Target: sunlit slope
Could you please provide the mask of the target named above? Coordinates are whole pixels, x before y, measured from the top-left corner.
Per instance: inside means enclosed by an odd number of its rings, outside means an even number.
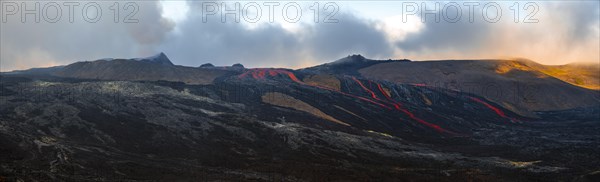
[[[600,90],[600,64],[588,63],[575,63],[573,64],[562,65],[554,66],[546,66],[539,68],[539,71],[557,78],[564,81],[580,87],[596,90]]]
[[[577,86],[589,89],[600,90],[600,64],[591,62],[585,63],[574,63],[563,65],[543,65],[530,60],[524,59],[517,59],[515,60],[508,60],[498,65],[496,71],[499,73],[503,73],[510,70],[514,69],[528,71],[537,71],[556,78],[571,84]]]
[[[531,114],[531,111],[558,110],[599,105],[598,91],[586,89],[572,84],[566,81],[569,76],[577,76],[583,78],[585,85],[593,85],[593,80],[597,80],[597,76],[593,79],[594,75],[583,71],[565,73],[567,69],[585,70],[567,66],[544,66],[531,61],[519,60],[448,60],[442,61],[398,62],[383,63],[360,69],[358,73],[368,78],[392,81],[398,83],[411,83],[426,86],[454,89],[483,96],[505,107],[522,114]],[[561,79],[553,77],[559,73],[564,73],[565,76]],[[580,75],[576,73],[585,73]],[[553,71],[556,73],[548,73]]]

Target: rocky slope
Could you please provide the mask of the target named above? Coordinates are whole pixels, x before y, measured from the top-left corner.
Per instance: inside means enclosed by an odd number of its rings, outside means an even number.
[[[407,84],[364,77],[357,74],[331,73],[327,70],[251,69],[190,68],[133,60],[105,60],[84,64],[76,63],[51,74],[0,74],[0,180],[15,181],[194,181],[198,180],[257,181],[390,181],[414,180],[435,181],[593,181],[598,178],[600,145],[600,121],[597,106],[572,110],[535,112],[535,118],[522,115],[485,97],[457,90],[414,83]],[[196,75],[204,84],[182,81],[193,77],[154,77],[150,75],[125,76],[117,65],[142,64],[148,67],[130,73],[152,72],[160,75],[172,69],[188,69],[202,72],[216,71],[223,74]],[[381,64],[374,62],[357,66],[341,61],[347,70],[368,69]],[[85,76],[84,72],[95,72],[100,78]],[[71,76],[55,77],[61,73],[71,72]]]
[[[579,87],[564,81],[549,74],[540,68],[551,69],[542,65],[519,61],[495,60],[451,60],[447,61],[392,62],[382,62],[356,70],[360,75],[370,79],[383,80],[399,83],[414,84],[433,87],[439,87],[457,90],[482,96],[519,114],[535,117],[533,111],[542,111],[559,110],[597,106],[600,101],[600,92]],[[595,80],[587,79],[589,83]]]

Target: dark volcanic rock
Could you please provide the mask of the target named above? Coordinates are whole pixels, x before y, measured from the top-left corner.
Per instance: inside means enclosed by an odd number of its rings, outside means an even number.
[[[234,76],[220,79],[209,85],[194,85],[164,82],[99,81],[65,82],[58,80],[2,78],[3,89],[18,93],[0,95],[0,176],[9,180],[101,181],[134,180],[184,181],[201,179],[212,180],[249,180],[266,181],[275,178],[285,181],[309,180],[375,180],[380,181],[419,180],[432,181],[475,180],[479,181],[570,180],[597,169],[598,159],[599,124],[593,115],[563,122],[552,121],[558,113],[551,113],[543,120],[524,118],[481,97],[443,89],[391,83],[344,76],[335,77],[340,81],[339,90],[323,88],[302,82],[304,74],[290,70],[278,69],[250,69],[245,76]],[[285,95],[288,104],[279,102],[277,95]],[[334,123],[331,118],[347,124]]]
[[[382,63],[363,68],[358,71],[360,75],[370,79],[383,80],[397,83],[416,84],[452,89],[483,96],[492,101],[521,114],[535,117],[534,111],[566,110],[581,107],[588,107],[600,105],[600,91],[585,89],[560,80],[544,73],[529,63],[520,61],[498,60],[442,60],[436,61],[396,62]],[[538,63],[537,67],[544,67]]]
[[[202,68],[212,68],[216,67],[212,64],[210,63],[207,63],[203,64],[199,67]]]
[[[159,64],[167,66],[174,66],[174,65],[166,55],[162,52],[158,54],[150,57],[144,58],[139,58],[134,60],[136,60],[146,62]]]
[[[234,64],[231,66],[231,69],[241,71],[239,70],[244,70],[245,68],[242,64],[238,63]]]
[[[358,70],[367,67],[377,64],[381,63],[394,62],[409,62],[411,61],[406,59],[400,60],[376,60],[368,59],[359,54],[357,55],[350,55],[344,58],[339,59],[330,63],[327,63],[320,65],[312,67],[301,69],[301,71],[315,73],[339,74],[352,75],[359,76]]]
[[[525,117],[486,98],[461,91],[420,84],[405,84],[361,77],[356,69],[399,60],[377,61],[354,55],[332,63],[302,70],[260,68],[246,69],[241,65],[208,69],[168,65],[160,55],[147,60],[121,59],[74,63],[52,73],[60,77],[26,74],[2,74],[0,81],[0,181],[292,181],[571,181],[597,178],[600,148],[600,110],[596,106],[563,111],[537,112],[539,118]]]
[[[153,62],[117,59],[109,61],[102,60],[90,62],[79,62],[71,64],[53,74],[61,77],[85,79],[112,80],[148,81],[160,81],[158,80],[177,82],[181,82],[189,84],[207,84],[212,83],[213,80],[228,73],[226,70],[204,69],[180,66],[174,66],[159,64]]]

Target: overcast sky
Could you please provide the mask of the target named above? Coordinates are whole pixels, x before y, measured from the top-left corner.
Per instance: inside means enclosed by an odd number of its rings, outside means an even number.
[[[600,5],[597,1],[551,2],[516,2],[498,1],[495,5],[488,2],[440,1],[437,10],[434,3],[381,1],[377,2],[346,1],[342,2],[312,1],[280,2],[276,5],[268,1],[238,1],[241,12],[239,23],[232,14],[225,15],[225,22],[222,21],[223,3],[212,1],[140,1],[130,4],[120,0],[118,4],[113,1],[38,1],[39,7],[35,8],[35,1],[2,1],[0,11],[2,18],[0,25],[0,70],[4,71],[69,64],[73,62],[106,58],[121,58],[146,57],[161,52],[165,52],[176,65],[198,66],[204,63],[219,65],[243,64],[247,67],[278,67],[299,68],[329,62],[351,54],[361,54],[368,58],[425,60],[438,59],[527,58],[545,64],[563,64],[582,61],[589,62],[600,62]],[[225,4],[229,10],[235,10],[236,2],[228,0]],[[31,10],[23,14],[23,9],[38,10],[39,23]],[[422,17],[420,10],[424,8],[433,13]],[[436,22],[436,14],[441,15]]]

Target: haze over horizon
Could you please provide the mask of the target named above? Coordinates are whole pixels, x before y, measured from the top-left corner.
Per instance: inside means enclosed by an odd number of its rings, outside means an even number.
[[[282,1],[133,0],[129,1],[0,0],[0,181],[288,181],[587,181],[600,181],[600,4],[599,0],[547,1]]]
[[[332,9],[323,9],[327,2],[318,2],[320,11],[319,22],[314,21],[314,12],[311,8],[315,2],[298,1],[303,14],[296,23],[287,23],[281,13],[283,6],[291,2],[281,2],[274,10],[273,22],[269,22],[268,9],[262,2],[256,2],[263,10],[259,20],[252,24],[246,17],[241,17],[239,23],[234,21],[235,15],[226,15],[226,23],[221,22],[220,14],[202,16],[203,1],[134,1],[140,9],[133,18],[140,21],[136,23],[123,23],[122,19],[128,11],[121,12],[119,23],[114,23],[111,8],[114,2],[98,2],[102,11],[102,19],[95,23],[88,23],[81,15],[81,9],[88,1],[83,1],[76,7],[73,23],[69,22],[66,8],[62,6],[62,19],[55,23],[47,22],[46,17],[41,17],[39,24],[34,21],[34,15],[26,15],[24,24],[19,14],[10,14],[3,0],[0,33],[0,71],[5,71],[70,64],[74,62],[107,58],[123,58],[146,57],[164,51],[175,64],[187,66],[198,66],[205,63],[217,65],[229,65],[241,63],[248,67],[276,67],[299,68],[326,63],[353,54],[361,54],[368,58],[377,59],[441,60],[448,59],[493,59],[526,58],[542,64],[555,65],[576,62],[600,62],[600,3],[586,1],[564,2],[535,2],[539,10],[531,19],[537,19],[538,23],[527,23],[523,22],[532,9],[524,9],[527,2],[519,2],[519,22],[515,23],[515,11],[511,10],[514,2],[497,2],[502,12],[499,21],[492,23],[482,18],[482,7],[488,2],[480,2],[474,11],[473,22],[469,22],[468,9],[462,1],[456,3],[462,8],[460,21],[449,23],[443,15],[437,23],[433,14],[426,15],[426,21],[422,22],[418,11],[415,15],[405,13],[407,20],[404,24],[402,18],[403,2],[334,2],[339,9],[332,18],[338,22],[323,22]],[[22,3],[33,6],[33,2],[25,1],[13,1],[21,8]],[[236,1],[227,1],[228,8],[234,8]],[[426,2],[427,9],[433,9],[435,2]],[[447,16],[455,16],[455,9],[450,8]],[[251,6],[247,15],[257,15]],[[240,1],[240,8],[252,2]],[[440,9],[448,4],[440,1]],[[293,10],[288,10],[289,16],[294,16]],[[124,9],[125,1],[118,6]],[[415,2],[416,6],[422,6],[421,2]],[[47,3],[41,2],[40,9]]]

